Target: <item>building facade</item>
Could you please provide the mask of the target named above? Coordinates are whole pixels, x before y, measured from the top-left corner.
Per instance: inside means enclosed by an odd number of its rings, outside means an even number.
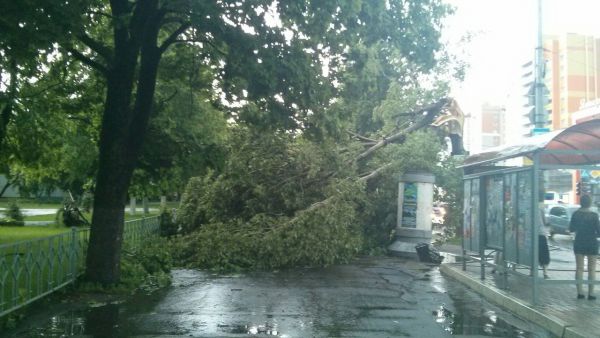
[[[504,144],[506,140],[505,125],[505,114],[506,110],[504,106],[496,105],[486,103],[482,105],[481,116],[481,146],[482,150],[486,150]]]
[[[576,123],[572,115],[578,111],[583,104],[600,98],[600,39],[594,37],[571,33],[558,36],[546,37],[544,49],[546,62],[546,72],[545,76],[551,102],[548,107],[550,111],[551,129],[563,129]]]

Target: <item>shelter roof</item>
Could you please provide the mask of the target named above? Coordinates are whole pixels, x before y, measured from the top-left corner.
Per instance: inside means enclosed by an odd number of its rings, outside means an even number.
[[[541,164],[558,165],[594,165],[600,163],[600,153],[586,154],[581,152],[590,150],[595,151],[600,151],[600,119],[590,120],[562,130],[558,130],[528,138],[519,143],[497,147],[484,152],[472,155],[466,158],[465,163],[462,167],[472,167],[523,156],[530,157],[536,152],[540,152],[540,158]],[[543,152],[546,150],[557,150],[560,152]]]

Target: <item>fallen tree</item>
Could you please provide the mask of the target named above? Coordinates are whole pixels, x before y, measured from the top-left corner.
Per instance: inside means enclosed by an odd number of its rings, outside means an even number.
[[[276,269],[294,266],[323,265],[346,261],[358,253],[385,246],[391,237],[391,232],[395,225],[395,203],[397,191],[397,175],[407,169],[439,170],[440,156],[443,146],[443,137],[459,131],[463,115],[453,99],[442,99],[433,104],[418,108],[409,113],[414,119],[410,124],[386,137],[377,140],[352,132],[351,145],[319,144],[298,136],[257,134],[249,130],[237,131],[238,138],[232,146],[233,153],[223,173],[191,180],[182,199],[180,219],[187,234],[178,251],[182,261],[193,266],[220,270],[241,269]],[[373,168],[363,174],[359,173],[366,168]]]

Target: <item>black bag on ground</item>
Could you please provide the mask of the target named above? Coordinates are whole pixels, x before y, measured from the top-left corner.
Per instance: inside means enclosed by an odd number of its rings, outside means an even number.
[[[418,243],[415,247],[418,257],[421,262],[440,264],[444,258],[438,251],[429,244],[425,243]]]

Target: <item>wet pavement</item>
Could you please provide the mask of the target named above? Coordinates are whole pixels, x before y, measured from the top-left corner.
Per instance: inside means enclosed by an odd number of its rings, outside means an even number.
[[[468,262],[466,271],[462,270],[461,264],[445,264],[442,269],[445,275],[450,276],[469,286],[488,299],[508,310],[541,325],[558,335],[564,337],[600,337],[600,309],[598,301],[576,298],[577,293],[574,283],[574,277],[575,259],[572,247],[573,243],[572,235],[556,235],[549,242],[551,261],[548,270],[549,279],[541,279],[542,271],[539,272],[539,294],[537,303],[532,305],[532,280],[529,276],[529,269],[525,267],[518,267],[507,275],[492,272],[493,268],[489,265],[485,269],[485,279],[481,280],[480,262]],[[454,252],[460,252],[460,248],[456,247]],[[596,285],[597,296],[600,285]],[[583,276],[587,280],[587,272]],[[493,262],[490,255],[489,263]],[[587,287],[583,286],[586,294]]]
[[[361,259],[351,264],[318,269],[305,269],[268,273],[255,273],[223,276],[195,270],[177,270],[173,272],[173,286],[150,295],[139,295],[121,304],[90,304],[62,303],[31,315],[28,322],[1,337],[63,337],[67,336],[120,337],[142,336],[149,337],[373,337],[554,337],[545,329],[522,320],[489,303],[462,285],[442,276],[436,266],[427,266],[417,262],[398,258],[379,257]]]

